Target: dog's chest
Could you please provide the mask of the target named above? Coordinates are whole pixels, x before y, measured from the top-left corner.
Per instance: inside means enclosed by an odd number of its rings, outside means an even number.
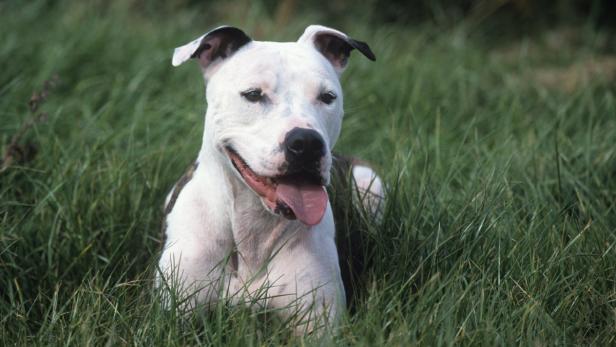
[[[240,274],[244,272],[253,275],[263,267],[271,257],[275,256],[278,251],[289,243],[300,233],[303,226],[296,221],[291,221],[271,214],[264,210],[260,203],[251,192],[246,192],[235,197],[234,207],[231,218],[234,241],[236,249],[240,258],[238,271]]]

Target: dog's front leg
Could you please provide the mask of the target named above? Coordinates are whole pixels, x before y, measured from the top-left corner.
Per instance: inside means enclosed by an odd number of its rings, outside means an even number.
[[[293,322],[297,335],[313,332],[321,334],[322,328],[335,326],[345,308],[345,294],[341,278],[337,252],[334,239],[334,223],[331,209],[329,205],[321,224],[310,228],[302,225],[280,244],[268,266],[268,274],[270,289],[268,293],[268,306],[282,311],[283,317]]]
[[[225,203],[220,199],[206,199],[217,193],[216,184],[202,178],[198,171],[184,186],[176,186],[167,202],[168,213],[164,221],[166,240],[159,264],[159,272],[156,279],[156,285],[162,292],[163,305],[168,308],[175,306],[181,309],[191,309],[198,305],[211,305],[228,293],[234,265],[232,255],[233,241],[229,227],[224,223],[219,204]],[[204,194],[204,190],[211,194]]]
[[[162,292],[163,305],[167,308],[174,306],[184,310],[190,310],[201,305],[208,306],[215,303],[229,293],[232,275],[228,269],[230,258],[225,256],[215,257],[208,255],[208,250],[188,241],[180,241],[176,243],[169,243],[162,255],[159,264],[159,271],[156,281],[157,286]]]

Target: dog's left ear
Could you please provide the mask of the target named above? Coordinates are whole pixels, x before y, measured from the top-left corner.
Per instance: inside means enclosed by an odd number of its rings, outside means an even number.
[[[347,35],[337,30],[319,25],[310,25],[305,30],[303,34],[298,40],[299,43],[303,43],[311,45],[330,61],[339,76],[343,72],[348,63],[348,59],[352,50],[356,49],[370,60],[375,61],[376,57],[368,45],[364,42],[353,39]]]
[[[230,56],[243,46],[253,40],[241,30],[237,28],[229,26],[221,26],[210,31],[189,43],[185,45],[175,48],[172,60],[172,66],[178,66],[192,58],[197,58],[206,76],[211,74],[212,68],[222,61]]]

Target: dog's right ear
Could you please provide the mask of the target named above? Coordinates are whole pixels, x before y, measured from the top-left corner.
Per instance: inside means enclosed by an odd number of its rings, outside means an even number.
[[[178,66],[192,58],[197,58],[206,76],[211,74],[208,72],[221,61],[229,57],[243,46],[253,40],[241,30],[237,28],[229,26],[222,26],[208,32],[200,37],[185,45],[175,48],[172,60],[172,66]]]

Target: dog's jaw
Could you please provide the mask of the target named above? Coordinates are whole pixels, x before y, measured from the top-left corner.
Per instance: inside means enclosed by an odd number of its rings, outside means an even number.
[[[265,209],[271,213],[291,220],[298,219],[309,227],[320,223],[325,213],[329,200],[324,185],[325,179],[302,173],[297,173],[272,177],[259,176],[242,157],[231,146],[226,146],[224,150],[229,162],[229,166],[233,168],[234,174],[246,187],[259,197]]]
[[[276,204],[275,193],[276,183],[272,178],[261,176],[255,173],[240,155],[230,146],[225,146],[224,151],[228,160],[229,164],[233,169],[233,174],[258,196],[259,196],[266,207],[273,213],[275,212]]]

